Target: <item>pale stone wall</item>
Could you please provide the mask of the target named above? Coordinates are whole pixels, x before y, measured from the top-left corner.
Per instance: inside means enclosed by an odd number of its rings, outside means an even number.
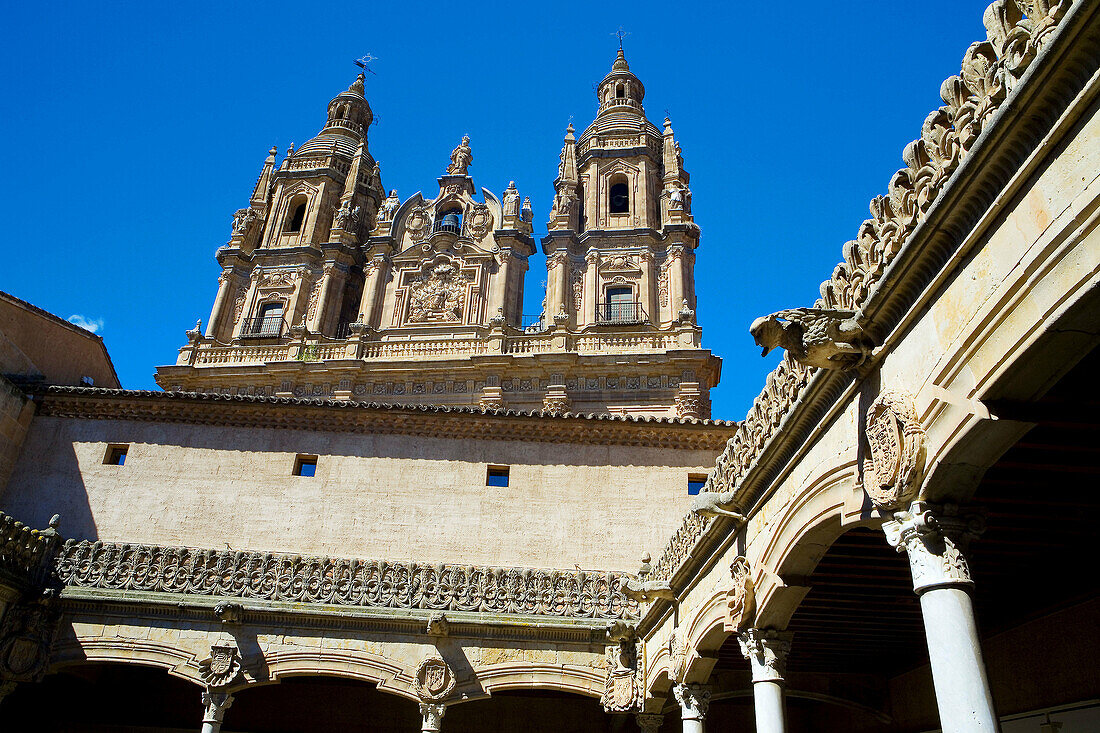
[[[4,500],[5,510],[33,525],[43,525],[53,512],[61,513],[64,536],[129,542],[298,553],[513,566],[634,570],[643,551],[660,546],[679,522],[688,505],[686,482],[689,473],[705,473],[715,458],[714,451],[337,433],[40,417],[34,421]],[[488,464],[510,465],[509,488],[485,486]],[[298,453],[319,455],[316,477],[291,475]],[[102,464],[109,443],[130,445],[125,466]]]
[[[25,436],[33,415],[34,407],[20,390],[4,378],[0,376],[0,495],[14,467]]]

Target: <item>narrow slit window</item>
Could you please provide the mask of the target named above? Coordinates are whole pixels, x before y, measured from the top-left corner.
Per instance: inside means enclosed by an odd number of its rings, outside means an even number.
[[[490,466],[487,468],[486,485],[494,487],[507,487],[509,484],[509,466]]]
[[[125,464],[128,451],[128,445],[124,444],[112,444],[107,447],[104,458],[103,463],[107,465],[116,465],[121,466]]]
[[[688,491],[688,495],[696,495],[701,492],[705,484],[707,477],[705,474],[689,474],[687,481]]]
[[[316,475],[318,457],[314,455],[298,455],[295,460],[294,475],[306,477],[312,477]]]

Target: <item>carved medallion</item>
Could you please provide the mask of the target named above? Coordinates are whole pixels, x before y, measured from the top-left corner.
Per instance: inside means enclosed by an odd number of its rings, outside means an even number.
[[[199,663],[200,675],[209,688],[217,688],[229,686],[240,673],[241,669],[241,662],[237,648],[231,644],[214,644],[211,648],[211,657]]]
[[[421,206],[414,209],[410,212],[405,222],[405,229],[409,234],[413,241],[419,241],[425,238],[429,230],[430,216],[426,207]]]
[[[925,431],[919,420],[911,397],[903,391],[887,390],[880,394],[868,410],[865,430],[871,457],[864,462],[864,489],[879,510],[890,510],[909,505],[918,492],[925,462]]]
[[[429,656],[424,659],[417,668],[415,679],[415,685],[418,696],[424,701],[439,702],[446,698],[453,690],[456,684],[454,676],[450,668],[442,658],[437,656]]]
[[[732,585],[726,596],[727,606],[727,616],[724,623],[724,630],[728,632],[740,632],[753,623],[755,612],[755,593],[752,578],[752,567],[744,556],[738,556],[730,566]]]
[[[58,615],[55,605],[50,599],[35,602],[13,604],[7,609],[0,634],[0,679],[7,681],[39,681],[47,670],[51,646],[56,632]]]
[[[418,277],[409,287],[409,304],[408,323],[453,323],[462,321],[467,287],[469,279],[460,273],[455,265],[441,264],[432,269],[430,273]]]
[[[467,218],[467,234],[471,239],[480,240],[489,232],[493,225],[493,217],[487,205],[475,203],[472,211]]]

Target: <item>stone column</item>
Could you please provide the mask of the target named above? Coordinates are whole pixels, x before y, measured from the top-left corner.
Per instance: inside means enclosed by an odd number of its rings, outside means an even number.
[[[591,325],[596,323],[596,305],[598,300],[597,283],[597,271],[599,260],[598,250],[591,249],[586,253],[585,260],[587,265],[584,276],[583,311],[583,325]]]
[[[784,694],[784,679],[786,659],[791,645],[791,633],[765,629],[755,629],[749,628],[738,637],[742,652],[749,661],[752,673],[757,733],[784,733],[786,729]]]
[[[681,715],[683,726],[683,733],[704,733],[704,722],[709,705],[711,692],[708,686],[697,684],[680,683],[673,686],[674,695],[681,707]]]
[[[669,319],[675,323],[684,297],[684,247],[680,245],[675,245],[668,248],[668,258],[667,262],[668,274],[669,310]]]
[[[964,555],[968,542],[985,528],[978,516],[960,517],[955,506],[937,507],[917,500],[908,511],[895,512],[893,520],[883,523],[883,529],[890,544],[900,552],[905,551],[909,558],[915,591],[920,600],[942,733],[994,732],[1000,730],[992,699],[978,637],[970,593],[973,584]]]
[[[217,338],[220,323],[232,290],[233,272],[230,267],[222,272],[219,278],[219,287],[206,329],[206,338]]]
[[[510,247],[502,247],[500,254],[500,260],[496,274],[492,278],[489,291],[488,306],[488,313],[491,318],[501,314],[510,321],[511,311],[506,305],[506,300],[511,252]]]
[[[258,268],[252,270],[250,277],[250,285],[246,295],[239,320],[234,325],[232,332],[233,338],[240,337],[246,326],[250,318],[256,315],[253,311],[257,292],[262,273]]]
[[[653,294],[655,277],[654,256],[647,250],[641,253],[639,265],[641,270],[638,298],[649,322],[659,326],[659,314],[655,312],[655,301]]]
[[[548,256],[548,274],[546,296],[546,311],[545,316],[547,324],[554,323],[553,318],[566,302],[565,285],[568,281],[568,257],[566,251],[558,250]]]
[[[202,724],[201,733],[219,733],[225,712],[232,705],[233,699],[231,694],[214,690],[208,688],[202,692],[202,701],[204,708],[204,714]]]
[[[422,716],[422,733],[439,733],[442,721],[446,711],[446,705],[442,703],[421,702],[419,706],[420,712]]]
[[[306,325],[312,332],[322,333],[325,325],[325,315],[328,308],[328,302],[332,281],[336,271],[335,265],[331,263],[326,263],[323,268],[319,294],[314,307],[314,312]]]
[[[367,266],[362,298],[359,309],[359,321],[365,325],[373,327],[377,320],[378,294],[385,280],[387,272],[387,265],[384,256],[376,255]]]

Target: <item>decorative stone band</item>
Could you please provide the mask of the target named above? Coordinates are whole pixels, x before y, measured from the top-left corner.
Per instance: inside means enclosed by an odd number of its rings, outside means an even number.
[[[637,619],[637,606],[624,597],[619,586],[627,576],[614,572],[493,567],[282,555],[272,553],[168,547],[68,540],[57,561],[57,573],[62,583],[69,586],[362,607],[441,610],[596,619]]]
[[[899,253],[986,128],[1066,14],[1074,0],[1037,3],[1024,0],[997,0],[988,7],[983,18],[988,39],[971,45],[964,55],[961,71],[943,82],[940,93],[945,105],[927,116],[919,138],[905,147],[902,156],[907,166],[893,175],[886,194],[871,201],[872,218],[863,222],[856,239],[843,245],[843,261],[837,265],[830,279],[822,283],[815,308],[858,310],[874,297],[876,284]],[[736,488],[759,459],[787,413],[798,401],[816,370],[793,361],[788,353],[768,378],[762,392],[716,462],[704,490],[722,492]],[[707,528],[689,516],[656,562],[652,579],[669,580]]]
[[[959,516],[957,507],[950,505],[939,507],[920,501],[913,503],[909,510],[896,512],[893,519],[883,523],[883,529],[889,543],[899,552],[906,551],[909,558],[915,591],[919,593],[938,587],[973,585],[964,553],[970,540],[984,532],[984,519],[977,515]]]
[[[34,530],[0,511],[0,571],[15,579],[32,586],[41,585],[52,567],[54,556],[61,542],[61,538],[57,531],[59,518],[56,514],[50,521],[46,530]]]
[[[743,655],[750,661],[753,682],[783,681],[785,674],[786,659],[790,651],[793,633],[751,628],[744,631],[738,638]]]

